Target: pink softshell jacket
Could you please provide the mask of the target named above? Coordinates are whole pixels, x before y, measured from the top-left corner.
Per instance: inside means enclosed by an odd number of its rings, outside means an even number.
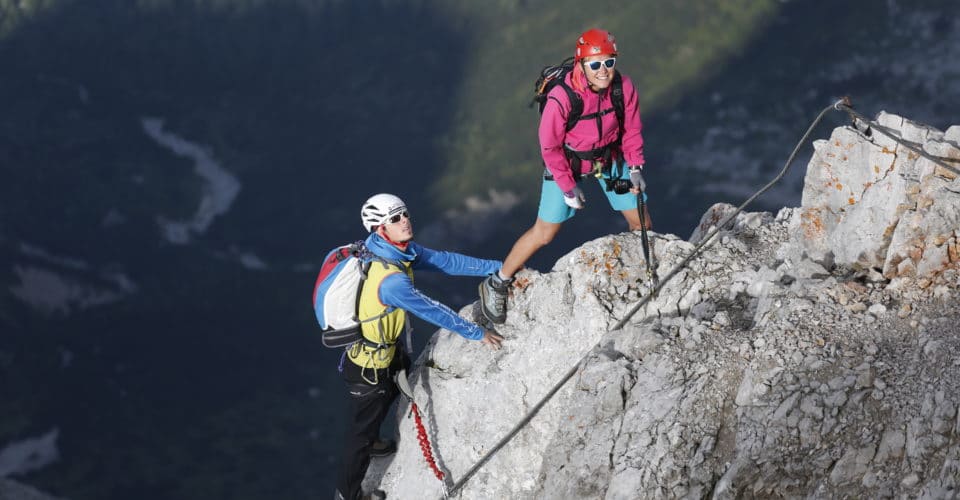
[[[609,88],[600,93],[590,91],[585,75],[579,74],[585,91],[577,91],[572,83],[574,72],[569,72],[564,80],[583,100],[583,116],[605,110],[612,110],[601,117],[600,131],[595,119],[580,120],[569,132],[565,131],[567,115],[570,105],[566,92],[558,84],[549,93],[539,126],[539,141],[544,162],[560,189],[565,192],[572,190],[576,184],[573,178],[571,167],[564,152],[565,145],[576,151],[588,151],[616,141],[618,133],[617,118],[610,97]],[[644,163],[642,130],[637,94],[630,78],[621,73],[625,107],[624,130],[621,147],[624,159],[628,165],[641,167]],[[585,160],[579,162],[580,173],[589,173],[592,168],[591,162]]]

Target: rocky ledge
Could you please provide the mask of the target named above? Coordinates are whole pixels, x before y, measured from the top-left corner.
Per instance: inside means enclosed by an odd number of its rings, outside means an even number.
[[[508,321],[498,330],[507,338],[503,351],[495,352],[442,330],[432,337],[410,378],[446,483],[437,480],[426,464],[406,407],[399,411],[400,449],[392,459],[375,459],[366,483],[386,490],[390,498],[438,498],[512,428],[584,356],[582,367],[532,420],[456,493],[458,498],[485,499],[499,498],[848,497],[956,497],[960,473],[960,318],[960,181],[953,173],[864,127],[839,127],[828,140],[818,140],[807,170],[802,206],[771,213],[741,213],[620,330],[609,330],[651,290],[639,232],[594,239],[560,259],[550,273],[523,272],[513,290]],[[882,112],[876,121],[949,164],[960,167],[960,126],[943,132]],[[672,235],[651,234],[657,274],[665,277],[733,207],[720,204],[707,212],[689,242]]]

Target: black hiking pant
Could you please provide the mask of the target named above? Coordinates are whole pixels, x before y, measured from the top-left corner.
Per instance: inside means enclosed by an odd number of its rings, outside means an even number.
[[[349,394],[349,409],[351,416],[344,439],[340,472],[337,484],[337,491],[347,500],[359,498],[361,494],[361,485],[370,462],[370,447],[379,437],[380,428],[388,413],[391,405],[399,394],[399,390],[393,379],[393,374],[409,364],[409,358],[398,344],[395,356],[388,368],[378,370],[374,379],[374,369],[368,368],[364,370],[362,375],[371,380],[377,380],[378,384],[372,385],[361,376],[361,368],[346,358],[343,363],[342,376]]]

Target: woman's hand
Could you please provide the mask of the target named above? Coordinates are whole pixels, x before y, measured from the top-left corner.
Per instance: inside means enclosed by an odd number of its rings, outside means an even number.
[[[577,209],[582,209],[586,200],[585,196],[581,188],[577,185],[571,190],[563,193],[565,203],[572,208]]]

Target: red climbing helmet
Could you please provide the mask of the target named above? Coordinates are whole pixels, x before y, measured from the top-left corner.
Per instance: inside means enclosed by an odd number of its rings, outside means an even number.
[[[617,51],[615,38],[612,34],[605,30],[593,28],[583,33],[578,39],[576,44],[575,59],[574,63],[578,63],[585,58],[590,56],[603,54],[606,55],[617,55]]]

